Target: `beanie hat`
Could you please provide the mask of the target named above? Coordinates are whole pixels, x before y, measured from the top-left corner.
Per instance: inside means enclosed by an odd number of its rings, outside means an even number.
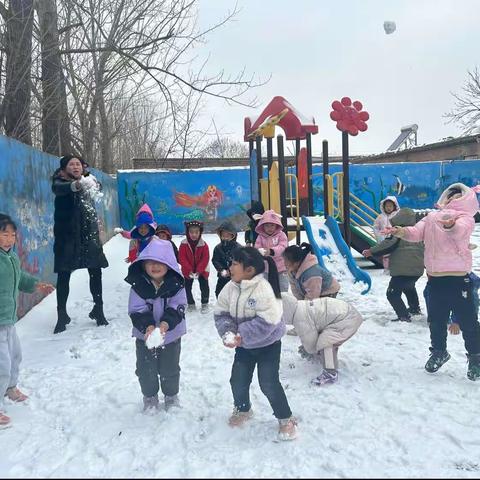
[[[81,162],[84,167],[85,168],[89,166],[87,162],[77,155],[68,154],[61,157],[59,163],[60,161],[60,169],[65,170],[65,169],[70,161],[71,160],[75,158],[76,158]]]
[[[189,221],[185,221],[184,223],[186,231],[188,232],[189,228],[192,227],[197,227],[200,229],[200,233],[204,233],[203,232],[204,225],[202,221],[196,220],[191,220]]]

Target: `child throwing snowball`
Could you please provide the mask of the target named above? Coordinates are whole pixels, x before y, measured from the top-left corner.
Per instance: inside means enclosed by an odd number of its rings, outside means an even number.
[[[16,239],[17,226],[8,215],[0,214],[0,428],[8,426],[11,419],[4,413],[3,402],[5,397],[14,402],[24,402],[28,397],[18,389],[17,384],[19,373],[19,368],[22,357],[20,342],[16,332],[15,325],[17,321],[17,300],[19,291],[30,293],[40,291],[49,294],[55,289],[52,285],[39,282],[36,278],[21,270],[20,261],[13,249]]]
[[[179,390],[181,338],[186,332],[185,312],[186,296],[183,277],[180,272],[171,243],[169,241],[153,238],[129,268],[125,281],[131,285],[128,310],[133,324],[132,336],[136,337],[136,371],[143,396],[144,410],[159,409],[158,391],[160,387],[164,396],[164,405],[167,410],[172,406],[178,405],[178,394]]]
[[[285,326],[282,316],[282,305],[277,270],[272,257],[264,257],[254,247],[242,247],[233,252],[231,268],[231,281],[227,283],[220,293],[215,308],[214,315],[216,328],[226,347],[236,349],[230,380],[234,402],[234,410],[229,420],[230,426],[234,427],[242,425],[252,417],[253,413],[251,407],[249,391],[255,366],[257,371],[260,388],[268,400],[279,423],[279,440],[290,440],[296,438],[296,422],[292,415],[284,390],[279,379],[279,368],[281,349],[281,339],[285,332]],[[268,281],[264,278],[265,262],[269,265]]]

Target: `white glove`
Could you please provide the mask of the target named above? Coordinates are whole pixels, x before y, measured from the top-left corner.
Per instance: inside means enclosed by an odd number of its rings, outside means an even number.
[[[229,275],[229,271],[225,269],[221,271],[220,274],[223,277],[228,277]]]
[[[146,341],[146,345],[148,349],[158,348],[159,347],[163,346],[165,338],[165,335],[161,333],[160,329],[157,326],[147,338]]]
[[[198,273],[192,273],[194,272],[190,273],[189,277],[192,279],[198,279]]]
[[[123,232],[123,228],[119,227],[115,227],[114,229],[114,233],[118,234]]]
[[[263,248],[258,248],[258,250],[260,253],[260,254],[264,256],[267,255],[267,249]]]

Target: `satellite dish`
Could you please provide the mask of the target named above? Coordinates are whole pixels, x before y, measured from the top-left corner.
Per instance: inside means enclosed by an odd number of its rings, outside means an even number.
[[[386,34],[391,34],[396,31],[396,26],[395,22],[391,21],[384,21],[384,25],[383,23],[384,29]]]

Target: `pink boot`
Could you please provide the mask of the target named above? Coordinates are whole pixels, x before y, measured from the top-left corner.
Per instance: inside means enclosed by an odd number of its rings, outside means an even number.
[[[11,420],[8,416],[1,412],[0,413],[0,428],[4,428],[8,426],[9,426]]]
[[[5,396],[11,400],[11,401],[18,402],[22,402],[28,399],[28,396],[22,392],[16,387],[9,387],[6,391]]]

